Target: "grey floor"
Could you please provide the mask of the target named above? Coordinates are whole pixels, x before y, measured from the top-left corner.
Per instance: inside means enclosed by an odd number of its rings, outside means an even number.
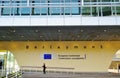
[[[53,72],[54,73],[48,73],[44,74],[41,72],[34,72],[32,73],[24,73],[22,76],[22,78],[120,78],[120,74],[114,73],[64,73],[66,72],[60,73],[61,72],[57,73]]]

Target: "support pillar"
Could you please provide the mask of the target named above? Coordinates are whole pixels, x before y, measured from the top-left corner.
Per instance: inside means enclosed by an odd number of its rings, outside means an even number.
[[[119,73],[119,64],[117,62],[117,73]]]

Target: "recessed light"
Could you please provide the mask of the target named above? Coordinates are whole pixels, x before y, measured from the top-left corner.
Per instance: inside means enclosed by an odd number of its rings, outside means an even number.
[[[21,39],[22,38],[25,36],[21,35]]]
[[[39,30],[35,30],[36,34],[38,31]]]
[[[41,34],[40,38],[44,37],[42,36]]]
[[[104,30],[105,33],[107,30]]]
[[[98,37],[99,37],[99,35],[95,36]]]
[[[7,36],[2,36],[4,38]]]
[[[13,32],[16,32],[16,30],[13,30]]]
[[[60,28],[58,31],[59,32],[61,32]]]
[[[15,31],[17,30],[13,29],[9,32],[17,32]]]
[[[80,32],[81,32],[85,31],[81,29]]]
[[[77,35],[78,39],[80,36],[81,35]]]

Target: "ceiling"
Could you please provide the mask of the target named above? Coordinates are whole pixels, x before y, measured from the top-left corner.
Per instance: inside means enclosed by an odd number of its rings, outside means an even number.
[[[30,26],[14,27],[7,27],[3,26],[5,27],[0,27],[0,41],[120,41],[120,26]]]

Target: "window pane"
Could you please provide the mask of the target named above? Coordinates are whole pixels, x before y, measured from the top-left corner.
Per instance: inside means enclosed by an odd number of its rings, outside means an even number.
[[[21,8],[21,15],[30,15],[30,8]]]
[[[103,16],[107,16],[111,15],[111,7],[102,7],[102,12]]]
[[[92,7],[92,14],[93,16],[97,16],[98,14],[98,12],[97,7]]]
[[[65,15],[70,15],[71,12],[71,8],[69,7],[65,7],[64,10]]]
[[[72,7],[71,9],[72,13],[72,15],[76,15],[80,14],[80,8],[76,7]]]
[[[40,15],[40,8],[34,7],[33,6],[31,13],[32,11],[32,15]]]
[[[90,15],[90,7],[83,7],[82,10],[82,15]]]
[[[10,15],[10,8],[5,8],[5,7],[1,9],[1,15]]]
[[[116,6],[112,6],[112,14],[115,15],[116,14],[115,7]]]
[[[2,6],[2,1],[0,1],[0,6]]]
[[[16,7],[12,9],[14,11],[12,11],[14,15],[20,15],[20,8],[18,7]]]
[[[20,2],[22,6],[27,6],[27,0],[21,0],[21,2]]]
[[[46,6],[49,6],[45,3],[47,3],[47,0],[40,0],[42,4],[41,3],[42,8],[41,6],[40,11],[41,15],[47,15],[48,11],[48,7]],[[46,7],[43,7],[44,6]]]
[[[46,11],[48,11],[46,7],[42,7],[40,10],[41,15],[47,15],[48,12]]]
[[[60,8],[56,7],[52,7],[54,8],[50,8],[50,14],[53,15],[60,15]]]
[[[116,9],[117,15],[120,15],[120,6],[117,6]]]

